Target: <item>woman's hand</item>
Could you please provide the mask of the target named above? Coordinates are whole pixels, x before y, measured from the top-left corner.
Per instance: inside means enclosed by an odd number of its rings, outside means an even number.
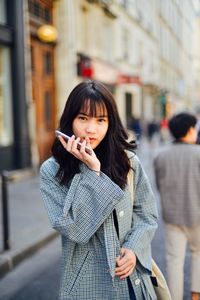
[[[125,248],[121,248],[121,255],[117,257],[116,262],[117,267],[116,267],[115,271],[115,275],[120,277],[120,279],[122,279],[126,278],[132,274],[136,265],[136,256],[132,250]]]
[[[63,146],[67,151],[73,155],[78,159],[84,163],[91,169],[95,171],[99,174],[100,170],[100,162],[96,156],[96,155],[91,147],[89,138],[86,138],[82,143],[81,141],[81,145],[80,149],[77,149],[78,143],[80,142],[80,138],[75,138],[74,134],[73,136],[69,139],[67,143],[66,142],[60,135],[59,138],[59,139]],[[86,145],[91,151],[91,154],[88,154],[85,150]]]

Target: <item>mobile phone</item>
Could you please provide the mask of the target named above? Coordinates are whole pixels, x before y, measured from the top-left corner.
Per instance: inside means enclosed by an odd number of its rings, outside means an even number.
[[[57,137],[62,136],[67,142],[70,138],[71,137],[67,135],[58,130],[55,130],[55,133]],[[86,152],[91,155],[92,154],[92,150],[86,146],[85,149]],[[81,145],[80,141],[77,146],[77,149],[80,150]]]

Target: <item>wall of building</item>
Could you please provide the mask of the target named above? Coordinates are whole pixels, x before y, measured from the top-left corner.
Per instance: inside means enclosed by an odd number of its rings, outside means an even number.
[[[195,19],[194,8],[190,0],[181,1],[175,0],[162,1],[158,0],[114,0],[110,1],[64,0],[53,1],[53,23],[58,32],[58,37],[55,44],[56,108],[56,118],[58,122],[69,93],[77,83],[87,78],[97,79],[107,85],[114,95],[123,123],[126,127],[130,115],[141,118],[144,123],[154,119],[160,120],[165,115],[169,116],[174,112],[184,109],[193,109],[199,101],[199,58],[199,43],[196,37],[200,34],[198,25],[194,23]],[[35,124],[34,109],[29,109],[29,122],[31,127],[30,136],[34,145],[34,130]],[[28,101],[31,108],[31,78],[27,75],[29,82],[29,93],[30,101]],[[8,98],[12,98],[12,88],[8,88]],[[27,56],[26,67],[30,69],[29,63],[31,58]],[[5,134],[3,138],[1,129],[1,141],[5,143]],[[13,139],[12,134],[8,133],[6,138]],[[6,109],[12,110],[12,102]],[[0,54],[3,58],[3,51],[0,47]],[[2,8],[0,18],[3,19]],[[0,114],[2,109],[2,102],[1,100]],[[196,48],[193,47],[196,40]],[[7,131],[11,130],[7,125]],[[2,127],[2,120],[0,126]]]
[[[64,78],[69,76],[71,84],[85,78],[76,75],[75,65],[76,61],[76,54],[81,53],[98,62],[104,62],[98,69],[100,75],[95,78],[105,83],[110,80],[102,75],[105,68],[107,74],[116,78],[116,71],[121,75],[126,75],[126,79],[114,82],[112,89],[119,107],[122,120],[126,124],[125,94],[133,90],[133,113],[147,121],[153,118],[162,118],[163,105],[168,105],[168,109],[166,113],[171,114],[177,110],[188,108],[191,101],[191,95],[194,82],[192,60],[192,49],[194,41],[194,8],[189,1],[180,2],[175,0],[163,1],[152,0],[146,1],[133,0],[125,1],[119,0],[107,1],[110,14],[105,13],[105,6],[101,2],[81,0],[60,2],[55,1],[58,8],[58,29],[62,31],[62,40],[58,46],[58,81],[59,105],[62,109],[64,98],[63,86],[67,90],[71,89],[70,83],[66,88]],[[66,59],[59,50],[65,45]],[[134,76],[139,78],[139,84],[130,78]],[[65,63],[69,73],[64,76],[64,69]],[[113,67],[113,73],[108,71],[109,67]],[[157,100],[165,97],[165,101]],[[60,82],[64,83],[59,89]]]
[[[200,114],[200,4],[199,6],[198,15],[195,24],[195,40],[194,55],[194,76],[195,84],[194,93],[193,106],[193,110],[198,113],[199,116]]]

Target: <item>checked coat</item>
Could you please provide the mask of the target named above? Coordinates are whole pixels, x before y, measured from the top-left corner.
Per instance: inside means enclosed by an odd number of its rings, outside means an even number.
[[[58,180],[55,176],[59,167],[54,158],[50,158],[42,164],[40,171],[41,194],[52,226],[55,229],[61,234],[62,242],[62,275],[59,296],[59,300],[129,300],[129,294],[127,280],[121,280],[116,276],[114,276],[115,268],[115,261],[120,252],[121,247],[132,249],[137,257],[137,263],[134,271],[130,278],[137,300],[152,300],[157,299],[150,279],[152,263],[151,250],[151,241],[157,226],[157,214],[156,203],[147,177],[137,157],[134,153],[128,152],[135,173],[134,177],[135,195],[134,206],[132,206],[130,187],[128,185],[124,191],[102,172],[99,176],[85,165],[81,163],[80,168],[80,173],[75,175],[69,185],[60,185]],[[114,208],[116,212],[119,230],[119,239],[116,233],[113,217],[113,212]]]
[[[200,146],[195,144],[189,144],[178,142],[167,146],[155,157],[154,164],[156,183],[161,196],[162,212],[163,218],[166,223],[182,226],[192,227],[200,225],[200,190],[199,186],[200,172]]]

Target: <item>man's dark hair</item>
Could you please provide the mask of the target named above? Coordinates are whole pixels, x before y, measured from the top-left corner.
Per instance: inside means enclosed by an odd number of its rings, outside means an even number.
[[[191,127],[195,127],[196,123],[197,123],[197,119],[194,115],[187,113],[179,113],[171,118],[169,121],[169,130],[176,140],[178,140],[186,135],[188,131]]]

